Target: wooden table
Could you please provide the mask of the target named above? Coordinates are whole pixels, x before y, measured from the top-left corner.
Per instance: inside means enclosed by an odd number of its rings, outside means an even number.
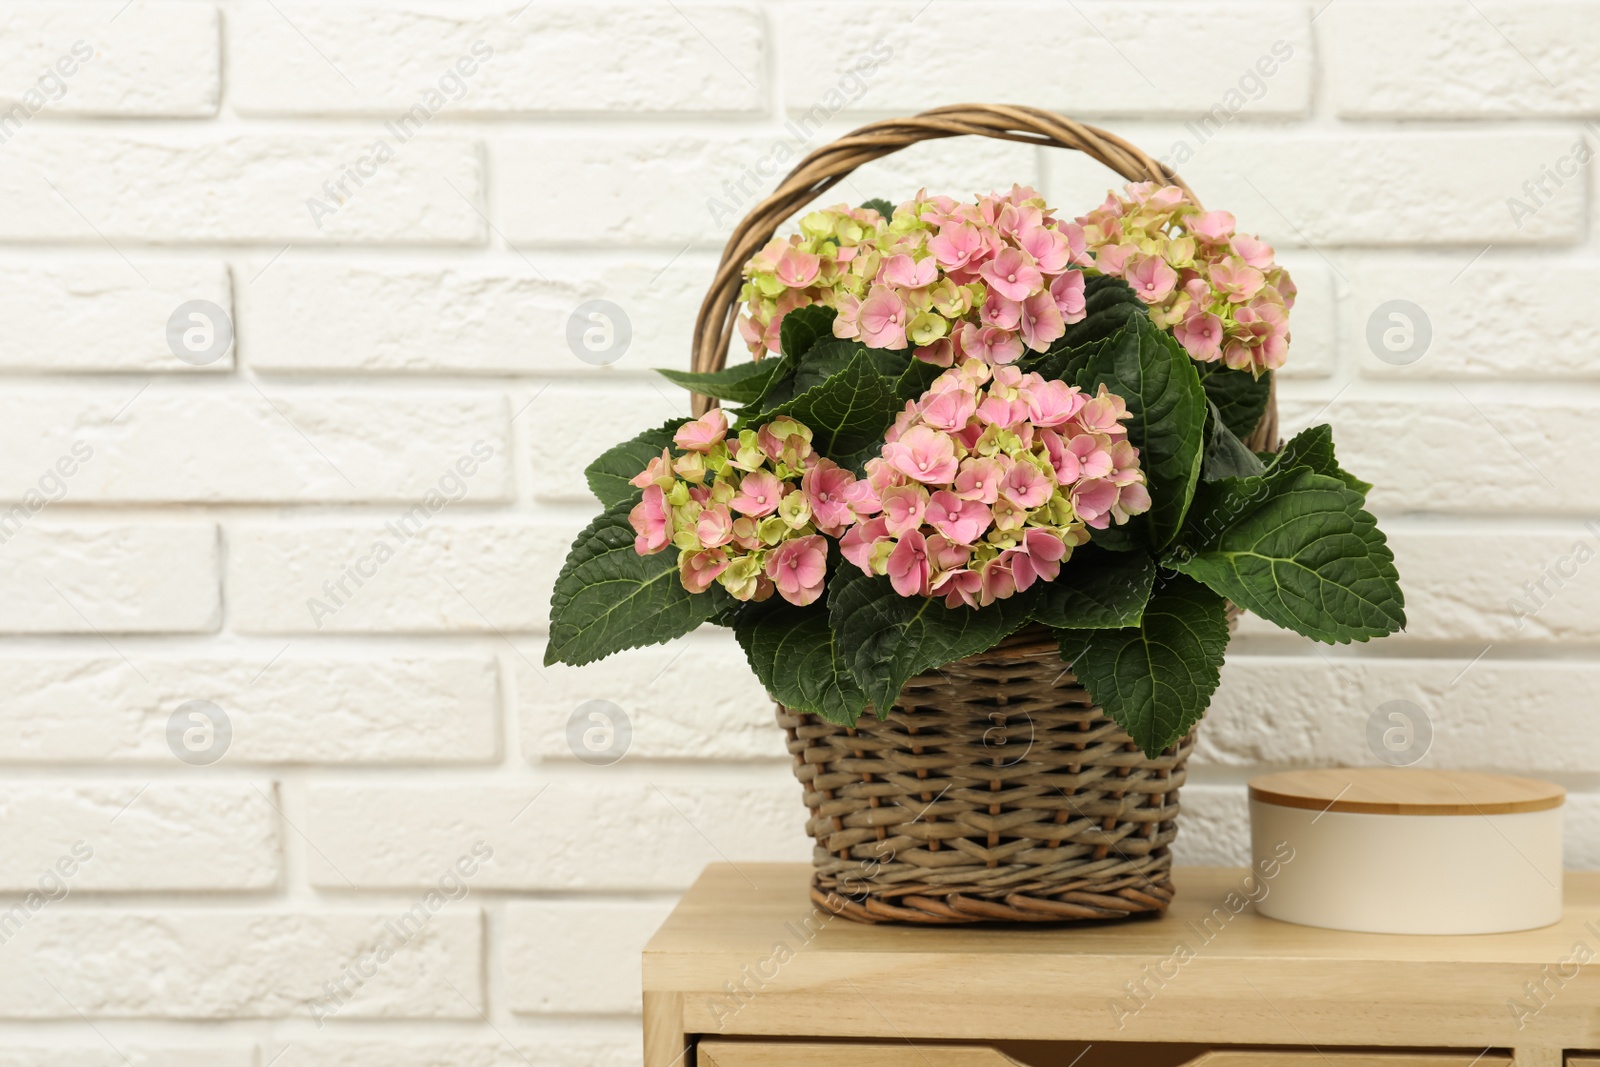
[[[807,896],[809,867],[789,864],[720,864],[709,866],[644,950],[645,1067],[997,1067],[1018,1062],[1042,1067],[1203,1064],[1208,1067],[1552,1067],[1600,1064],[1581,1052],[1600,1048],[1600,872],[1566,875],[1566,917],[1557,925],[1529,932],[1463,938],[1354,934],[1280,923],[1257,915],[1246,900],[1272,887],[1243,869],[1189,868],[1176,871],[1177,900],[1165,917],[1095,925],[920,927],[857,924],[813,908]]]

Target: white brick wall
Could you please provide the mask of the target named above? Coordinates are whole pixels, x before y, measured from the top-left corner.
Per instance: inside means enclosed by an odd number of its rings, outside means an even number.
[[[1600,0],[1235,0],[1048,3],[575,0],[20,0],[0,7],[0,890],[0,1067],[522,1067],[607,1067],[638,1062],[638,947],[704,862],[807,859],[800,800],[769,710],[728,634],[710,631],[584,669],[541,666],[548,590],[570,537],[592,513],[579,468],[614,438],[688,409],[650,368],[688,366],[691,323],[725,234],[798,157],[858,123],[970,98],[1037,104],[1103,124],[1178,166],[1204,199],[1275,242],[1300,285],[1292,363],[1279,388],[1287,426],[1331,419],[1347,464],[1371,480],[1407,586],[1411,629],[1379,646],[1324,650],[1245,619],[1193,767],[1179,847],[1186,861],[1236,862],[1245,848],[1244,782],[1261,768],[1371,761],[1366,724],[1390,700],[1420,707],[1434,729],[1425,765],[1508,769],[1568,785],[1568,861],[1600,868],[1600,740],[1592,708],[1600,662],[1600,493],[1591,469],[1600,443],[1600,332],[1589,310],[1599,277],[1587,159],[1600,145]],[[828,201],[1034,182],[1067,209],[1098,202],[1112,176],[1087,161],[1011,143],[938,141],[862,167]],[[568,316],[595,298],[624,308],[632,341],[614,365],[592,367],[567,348]],[[610,701],[632,728],[627,756],[609,767],[578,760],[568,722],[586,701]],[[168,320],[188,301],[207,301],[233,322],[235,342],[206,361],[172,354]],[[1413,362],[1370,342],[1398,299],[1432,340]]]

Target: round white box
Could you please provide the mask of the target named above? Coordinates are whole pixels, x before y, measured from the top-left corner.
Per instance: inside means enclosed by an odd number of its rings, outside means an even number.
[[[1365,932],[1416,934],[1481,934],[1530,929],[1556,923],[1562,916],[1562,807],[1565,795],[1560,787],[1528,779],[1465,772],[1391,768],[1366,768],[1284,772],[1250,782],[1252,850],[1258,872],[1277,868],[1256,908],[1263,916],[1299,924]]]

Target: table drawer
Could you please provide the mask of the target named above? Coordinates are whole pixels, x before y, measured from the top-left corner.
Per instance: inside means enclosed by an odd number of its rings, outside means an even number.
[[[1258,1049],[1219,1049],[1198,1052],[1179,1046],[1106,1044],[1095,1045],[1063,1044],[1057,1047],[1036,1043],[1021,1047],[941,1043],[704,1039],[699,1043],[697,1067],[872,1067],[1070,1067],[1073,1063],[1081,1067],[1512,1067],[1511,1055],[1494,1053],[1373,1051]],[[1585,1067],[1600,1067],[1600,1060],[1592,1060]]]

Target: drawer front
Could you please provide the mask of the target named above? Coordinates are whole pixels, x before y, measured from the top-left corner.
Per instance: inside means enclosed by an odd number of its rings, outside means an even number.
[[[1058,1050],[1030,1043],[1027,1052],[1013,1055],[993,1046],[938,1043],[830,1041],[826,1042],[705,1039],[698,1046],[698,1067],[890,1067],[1070,1067],[1155,1067],[1156,1063],[1180,1067],[1511,1067],[1512,1059],[1506,1054],[1420,1053],[1372,1051],[1232,1049],[1214,1050],[1192,1055],[1157,1045],[1061,1045]],[[1600,1067],[1600,1059],[1584,1061],[1568,1059],[1568,1067]]]
[[[827,1042],[813,1043],[796,1041],[754,1042],[702,1040],[698,1047],[698,1067],[855,1067],[1019,1067],[1017,1061],[991,1047],[937,1044]]]

